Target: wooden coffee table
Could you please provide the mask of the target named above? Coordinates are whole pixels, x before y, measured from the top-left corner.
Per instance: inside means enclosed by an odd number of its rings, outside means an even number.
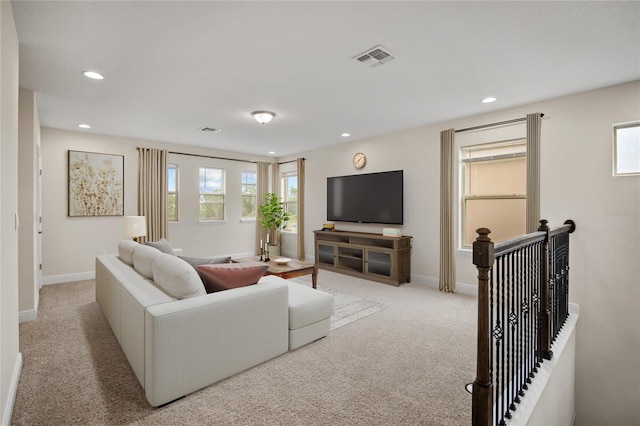
[[[310,274],[312,275],[312,287],[315,289],[317,285],[317,269],[314,263],[296,260],[291,260],[285,265],[278,264],[272,261],[268,262],[261,262],[267,264],[268,268],[265,275],[274,275],[286,279],[297,277]],[[237,263],[260,262],[259,257],[247,257],[249,258],[232,259],[232,262]]]

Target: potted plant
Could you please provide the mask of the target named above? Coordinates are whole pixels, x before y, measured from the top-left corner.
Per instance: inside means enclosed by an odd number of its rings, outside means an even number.
[[[280,199],[276,193],[266,193],[264,203],[257,208],[260,215],[260,222],[262,226],[266,231],[268,236],[270,233],[272,236],[271,240],[266,241],[272,246],[279,246],[280,232],[289,220],[289,216],[284,207],[284,203],[280,201]],[[278,255],[275,250],[270,249],[271,254]]]

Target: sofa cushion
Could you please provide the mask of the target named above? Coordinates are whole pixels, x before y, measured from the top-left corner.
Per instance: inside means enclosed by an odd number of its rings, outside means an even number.
[[[129,265],[133,265],[133,251],[135,247],[139,245],[138,243],[132,240],[122,240],[118,245],[118,257],[124,262]]]
[[[150,246],[145,245],[141,244],[137,244],[137,245],[133,250],[133,265],[136,271],[137,271],[145,277],[153,279],[152,262],[154,258],[162,253],[158,250]]]
[[[247,263],[236,263],[214,264],[198,265],[196,269],[204,284],[207,293],[210,293],[255,284],[264,274],[269,266],[259,262],[249,262]]]
[[[175,256],[164,253],[160,253],[154,257],[152,262],[153,278],[156,285],[172,296],[178,299],[183,299],[207,294],[203,284],[197,272],[187,263]]]
[[[164,253],[171,255],[175,255],[174,254],[173,250],[169,242],[164,238],[163,238],[158,241],[154,242],[147,241],[145,244],[146,245],[153,247],[159,250]]]
[[[218,264],[229,263],[232,257],[228,256],[224,256],[211,258],[200,258],[181,256],[177,256],[181,259],[185,261],[191,265],[195,268],[200,265],[209,264]]]
[[[328,293],[298,284],[294,283],[289,284],[289,326],[290,330],[298,329],[328,318],[333,314],[334,308],[334,297]]]

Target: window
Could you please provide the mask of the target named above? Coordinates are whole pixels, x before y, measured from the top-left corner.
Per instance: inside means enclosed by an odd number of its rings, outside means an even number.
[[[242,218],[246,219],[251,218],[256,218],[257,212],[257,172],[253,171],[242,171]]]
[[[464,147],[460,151],[462,192],[461,209],[461,246],[469,249],[477,237],[476,230],[481,227],[489,228],[491,232],[490,238],[494,241],[500,241],[524,234],[526,230],[526,141],[513,141]]]
[[[168,190],[167,201],[167,215],[168,221],[178,221],[178,168],[177,164],[168,164],[168,185],[167,192]]]
[[[614,176],[619,176],[640,175],[640,122],[627,123],[614,125]]]
[[[224,191],[224,170],[220,169],[205,167],[200,167],[199,172],[199,220],[224,220],[224,200],[225,196]]]
[[[298,179],[297,172],[292,172],[282,174],[282,185],[283,201],[285,210],[289,215],[289,220],[284,228],[284,230],[292,232],[297,232],[298,197]]]

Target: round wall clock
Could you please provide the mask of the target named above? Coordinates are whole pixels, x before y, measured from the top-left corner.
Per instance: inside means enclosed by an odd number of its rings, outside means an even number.
[[[365,153],[359,152],[353,156],[353,166],[357,169],[361,169],[365,166],[367,161]]]

